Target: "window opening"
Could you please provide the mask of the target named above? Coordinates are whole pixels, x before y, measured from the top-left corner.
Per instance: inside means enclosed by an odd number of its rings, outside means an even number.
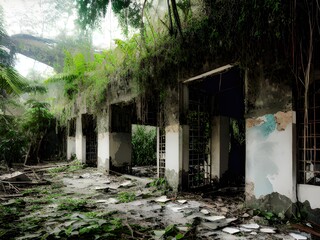
[[[300,97],[298,101],[298,170],[299,182],[305,184],[320,185],[320,81],[314,81],[310,86],[309,91],[307,113],[307,117],[308,118],[304,119],[305,114],[304,101],[304,97]],[[301,88],[302,92],[305,89]]]
[[[210,133],[211,125],[210,127],[209,100],[210,99],[208,95],[196,89],[189,89],[189,104],[188,115],[187,119],[189,127],[189,166],[188,181],[188,185],[189,189],[201,187],[207,185],[211,183],[211,160],[209,156],[210,149],[209,145]]]

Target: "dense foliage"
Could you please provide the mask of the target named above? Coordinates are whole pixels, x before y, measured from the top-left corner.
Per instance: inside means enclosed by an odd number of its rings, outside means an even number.
[[[264,71],[265,78],[275,81],[286,81],[290,84],[305,68],[308,46],[307,30],[302,30],[309,21],[314,22],[313,32],[318,25],[316,1],[307,2],[303,0],[291,1],[272,0],[262,1],[238,0],[214,1],[208,0],[200,1],[178,0],[171,0],[157,9],[152,1],[146,1],[142,4],[133,0],[127,1],[118,0],[111,3],[114,13],[126,12],[126,26],[140,29],[140,34],[135,34],[125,41],[116,39],[117,48],[100,53],[95,53],[90,49],[73,53],[67,52],[63,72],[52,79],[64,80],[64,89],[67,101],[60,104],[64,106],[64,110],[59,109],[67,119],[74,109],[76,99],[81,99],[81,104],[85,104],[90,111],[99,110],[102,104],[118,89],[128,89],[153,96],[156,92],[162,95],[171,86],[176,86],[176,82],[220,66],[230,63],[238,63],[242,69],[249,69],[251,73],[255,71]],[[85,27],[95,26],[106,13],[110,1],[100,0],[78,0],[77,3],[80,23]],[[136,12],[130,8],[135,6],[135,3],[139,5]],[[163,14],[159,13],[163,6],[167,7]],[[115,84],[114,88],[110,88],[110,83]],[[136,19],[130,19],[131,13]],[[319,34],[317,34],[315,39],[319,39]]]
[[[154,129],[147,129],[146,127],[142,126],[137,126],[137,127],[134,132],[133,130],[132,139],[132,164],[135,166],[140,166],[155,165],[156,163],[156,130]]]

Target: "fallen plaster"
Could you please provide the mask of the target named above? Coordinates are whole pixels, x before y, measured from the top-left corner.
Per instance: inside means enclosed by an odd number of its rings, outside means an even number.
[[[246,202],[247,207],[249,207],[253,209],[258,209],[262,211],[269,211],[277,214],[283,216],[291,217],[293,212],[295,209],[294,207],[295,203],[294,203],[287,197],[276,192],[272,192],[271,194],[268,194],[259,198],[255,198],[253,195],[249,200],[247,197]]]

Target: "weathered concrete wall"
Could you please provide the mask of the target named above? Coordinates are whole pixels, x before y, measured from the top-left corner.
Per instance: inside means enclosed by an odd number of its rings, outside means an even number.
[[[290,111],[288,112],[278,112],[274,114],[269,114],[259,117],[246,119],[246,194],[248,203],[253,204],[261,199],[265,202],[269,195],[276,193],[277,197],[284,196],[283,209],[289,208],[291,203],[295,201],[295,189],[294,172],[295,168],[293,160],[293,123],[294,113]],[[280,206],[268,206],[272,208],[277,208]],[[268,207],[266,206],[261,206],[261,208]],[[270,200],[268,205],[273,200]]]
[[[224,173],[228,170],[229,152],[229,141],[230,143],[229,134],[229,118],[227,117],[219,116],[215,116],[212,121],[211,144],[211,153],[212,161],[211,174],[213,178],[215,178],[220,179]]]
[[[108,132],[104,132],[102,133],[98,133],[98,165],[98,169],[104,172],[108,172],[110,169],[110,161],[109,163],[110,157],[110,141],[109,143],[110,133]]]
[[[71,159],[72,155],[74,155],[76,153],[75,144],[75,137],[67,137],[67,159]]]
[[[109,134],[110,140],[110,155],[111,161],[113,166],[117,167],[121,167],[127,165],[131,165],[132,146],[131,143],[131,133],[116,133],[114,132]]]
[[[300,202],[304,202],[307,201],[310,203],[310,207],[313,209],[319,208],[320,210],[320,186],[309,185],[303,184],[298,184],[298,198]],[[320,216],[319,217],[320,219]]]
[[[261,63],[256,65],[256,69],[247,70],[245,76],[245,95],[246,115],[249,117],[257,117],[275,113],[279,111],[283,111],[284,112],[292,110],[292,100],[293,102],[291,80],[289,79],[278,79],[276,75],[270,76],[274,69],[265,69]],[[290,71],[290,69],[284,69],[281,71]]]

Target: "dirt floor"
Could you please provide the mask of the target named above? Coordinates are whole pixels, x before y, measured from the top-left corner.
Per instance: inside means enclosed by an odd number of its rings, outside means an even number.
[[[139,178],[127,175],[118,176],[101,174],[94,168],[84,168],[79,164],[60,165],[58,166],[44,166],[19,170],[31,181],[15,179],[12,184],[7,181],[3,180],[0,195],[0,239],[311,239],[309,235],[291,228],[283,219],[267,217],[245,207],[243,194],[235,189],[228,189],[224,191],[218,191],[205,198],[200,195],[187,193],[176,194],[171,192],[164,179]]]

